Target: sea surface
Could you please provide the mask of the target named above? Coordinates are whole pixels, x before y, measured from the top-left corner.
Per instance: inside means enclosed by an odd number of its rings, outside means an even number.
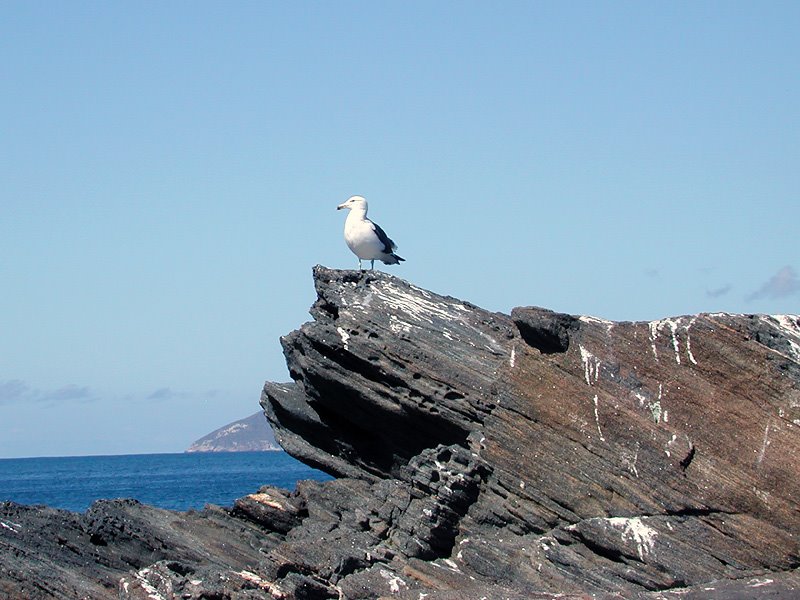
[[[97,499],[133,498],[150,505],[175,510],[202,509],[207,503],[230,507],[235,499],[257,491],[260,486],[268,484],[293,490],[297,481],[305,479],[326,480],[330,477],[299,462],[284,452],[196,453],[42,458],[0,459],[0,501],[8,500],[23,504],[49,506],[83,513]]]

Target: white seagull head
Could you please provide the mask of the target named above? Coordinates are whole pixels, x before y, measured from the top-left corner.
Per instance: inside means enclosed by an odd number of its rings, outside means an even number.
[[[358,195],[354,195],[342,204],[338,205],[337,210],[344,209],[358,209],[362,210],[366,213],[368,207],[367,202],[364,197]]]

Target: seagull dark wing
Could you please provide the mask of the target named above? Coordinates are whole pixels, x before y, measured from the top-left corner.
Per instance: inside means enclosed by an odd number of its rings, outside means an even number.
[[[397,247],[395,243],[391,240],[380,226],[374,222],[370,221],[374,230],[380,241],[384,246],[384,252],[387,254],[391,254],[393,250]]]

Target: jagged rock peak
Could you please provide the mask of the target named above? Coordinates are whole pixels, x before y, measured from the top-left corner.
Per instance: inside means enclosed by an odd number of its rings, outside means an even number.
[[[267,383],[263,404],[281,445],[300,459],[335,475],[372,479],[399,475],[403,466],[423,449],[456,443],[463,445],[494,407],[491,388],[497,372],[507,363],[511,350],[508,342],[516,336],[514,324],[508,316],[486,312],[466,302],[429,292],[383,272],[336,271],[317,266],[313,271],[318,297],[310,312],[315,319],[281,339],[294,385]]]

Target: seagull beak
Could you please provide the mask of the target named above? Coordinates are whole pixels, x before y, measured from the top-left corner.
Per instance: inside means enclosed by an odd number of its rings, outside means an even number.
[[[342,210],[340,209],[346,208],[346,204],[344,203],[337,206],[337,210]]]

